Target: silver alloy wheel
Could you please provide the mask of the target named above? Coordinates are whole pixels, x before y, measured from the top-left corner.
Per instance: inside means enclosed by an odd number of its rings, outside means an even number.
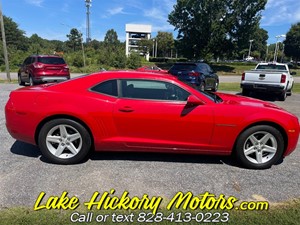
[[[34,85],[33,79],[31,75],[29,78],[29,85],[32,86]]]
[[[77,129],[76,129],[72,126],[64,124],[59,125],[55,126],[47,133],[46,140],[46,145],[50,153],[55,156],[61,159],[64,159],[71,158],[78,154],[79,152],[82,148],[82,143],[83,143],[81,135],[78,131]]]
[[[243,147],[243,151],[247,160],[255,164],[261,164],[269,162],[275,155],[278,149],[278,145],[275,136],[268,132],[264,131],[259,131],[255,133],[254,133],[247,138],[245,142]]]

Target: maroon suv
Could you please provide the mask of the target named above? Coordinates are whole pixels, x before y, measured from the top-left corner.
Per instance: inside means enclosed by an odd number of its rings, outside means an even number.
[[[70,72],[68,66],[62,57],[53,55],[31,55],[25,59],[18,72],[18,79],[19,85],[25,85],[25,82],[28,82],[31,86],[35,84],[50,82],[58,82],[70,79]]]

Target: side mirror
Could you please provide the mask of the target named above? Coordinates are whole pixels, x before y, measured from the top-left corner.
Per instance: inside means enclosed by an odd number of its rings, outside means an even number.
[[[193,106],[204,105],[204,102],[197,97],[193,95],[190,95],[187,100],[187,105],[189,106]]]
[[[291,75],[296,75],[298,73],[294,72],[291,72]]]

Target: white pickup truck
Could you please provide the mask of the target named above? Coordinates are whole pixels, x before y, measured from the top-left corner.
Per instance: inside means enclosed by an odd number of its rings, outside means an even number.
[[[264,92],[273,93],[278,95],[279,100],[283,101],[286,99],[287,95],[291,95],[294,81],[293,76],[296,72],[291,73],[287,64],[277,63],[259,63],[254,69],[249,71],[245,71],[242,75],[240,87],[242,88],[242,95],[247,96],[252,92]]]

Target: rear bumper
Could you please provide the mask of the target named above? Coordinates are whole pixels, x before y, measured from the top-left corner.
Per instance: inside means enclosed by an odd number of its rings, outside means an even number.
[[[268,92],[281,93],[285,91],[285,87],[281,85],[270,84],[252,83],[241,83],[240,86],[242,89],[246,89],[252,91],[264,92]]]
[[[34,82],[37,83],[41,83],[54,82],[58,82],[65,81],[69,79],[70,79],[70,75],[66,76],[41,76],[33,77]]]

